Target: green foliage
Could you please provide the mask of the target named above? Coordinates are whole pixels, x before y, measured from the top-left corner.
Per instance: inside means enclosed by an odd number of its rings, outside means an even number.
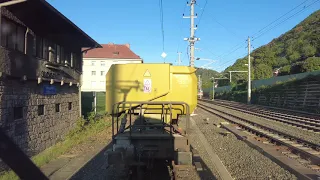
[[[285,65],[287,66],[283,66],[280,70],[280,74],[283,75],[289,75],[291,70],[291,65]]]
[[[260,64],[256,66],[255,69],[254,73],[256,78],[259,79],[266,79],[272,77],[272,68],[269,66],[265,64]]]
[[[213,84],[212,80],[210,79],[213,77],[220,77],[220,73],[219,73],[216,71],[207,69],[199,68],[198,68],[196,72],[197,78],[200,74],[202,82],[202,87],[203,89],[208,88],[212,88]]]
[[[269,72],[275,69],[280,68],[281,73],[278,75],[285,75],[312,71],[319,70],[316,60],[307,60],[312,57],[319,58],[320,54],[320,25],[319,27],[320,19],[320,9],[312,14],[292,29],[279,37],[273,40],[268,44],[258,48],[251,53],[252,60],[251,61],[253,65],[252,74],[252,79],[264,79],[270,77],[271,73],[269,75]],[[232,70],[247,70],[246,66],[243,65],[247,63],[247,58],[246,57],[238,59],[232,66],[225,69],[225,72]],[[232,76],[232,81],[238,82],[240,80],[247,80],[246,74],[242,73],[235,73],[233,77]],[[306,62],[306,64],[302,65],[303,62]]]
[[[306,72],[318,70],[320,70],[320,57],[312,57],[308,58],[302,66],[303,71]]]

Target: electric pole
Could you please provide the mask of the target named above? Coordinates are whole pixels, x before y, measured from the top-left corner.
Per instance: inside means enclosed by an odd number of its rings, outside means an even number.
[[[215,89],[215,79],[216,78],[212,77],[213,78],[213,82],[212,93],[212,101],[214,101]]]
[[[194,15],[194,6],[196,2],[195,0],[191,0],[190,5],[190,17],[183,17],[186,18],[190,18],[190,38],[184,38],[184,40],[188,40],[190,45],[190,64],[188,64],[192,67],[194,67],[194,49],[195,51],[194,43],[199,40],[201,39],[199,38],[195,38],[194,36],[195,32],[194,34],[195,29],[194,24],[194,18],[196,18],[198,17]]]
[[[251,69],[250,54],[250,37],[248,37],[248,96],[247,103],[250,104],[251,102]]]
[[[181,52],[178,52],[178,65],[182,64],[181,63],[181,59],[180,58]]]
[[[215,80],[220,80],[227,79],[229,78],[218,78],[212,77],[213,81],[212,94],[212,101],[214,101],[215,92],[214,88],[215,90]]]
[[[194,8],[195,0],[191,0],[191,3],[190,8],[191,6],[190,10],[191,9],[190,15],[191,23],[190,22],[191,26],[190,41],[190,66],[193,67],[194,67],[194,39],[193,41],[194,37]]]
[[[201,75],[198,75],[198,90],[199,98],[202,99],[202,93],[201,95],[202,91],[202,86]]]

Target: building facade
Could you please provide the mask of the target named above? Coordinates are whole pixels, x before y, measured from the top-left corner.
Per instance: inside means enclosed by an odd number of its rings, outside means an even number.
[[[130,49],[130,45],[128,44],[121,45],[117,44],[110,43],[108,44],[101,44],[102,48],[93,49],[83,54],[83,75],[81,91],[86,92],[105,92],[105,85],[106,87],[105,78],[107,73],[112,64],[116,64],[139,63],[143,63],[142,59],[132,51]]]
[[[76,121],[80,116],[80,100],[79,96],[80,78],[82,70],[82,48],[93,48],[101,46],[92,39],[49,4],[45,1],[40,1],[27,1],[8,5],[0,8],[0,23],[1,27],[0,40],[1,44],[0,51],[0,128],[25,152],[30,156],[38,153],[54,144],[66,134],[75,125]]]

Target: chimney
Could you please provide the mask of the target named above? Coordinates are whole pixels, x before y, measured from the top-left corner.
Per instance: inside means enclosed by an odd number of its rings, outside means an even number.
[[[124,45],[130,49],[130,44],[128,43]]]

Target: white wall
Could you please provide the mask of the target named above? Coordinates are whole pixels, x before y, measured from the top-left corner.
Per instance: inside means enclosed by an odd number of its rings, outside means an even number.
[[[104,92],[105,90],[105,77],[112,64],[119,64],[138,63],[142,63],[142,59],[112,59],[92,58],[83,58],[83,71],[82,82],[81,91],[87,92],[89,91]],[[95,71],[95,75],[93,74]]]

